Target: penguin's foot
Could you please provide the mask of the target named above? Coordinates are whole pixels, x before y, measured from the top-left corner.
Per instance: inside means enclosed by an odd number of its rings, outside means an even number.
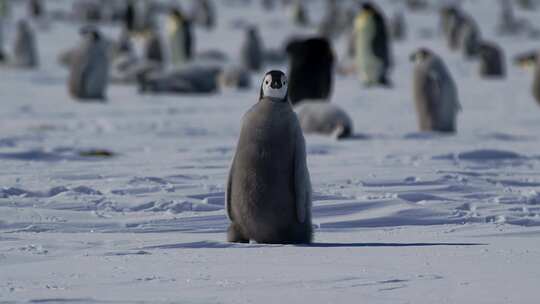
[[[229,242],[240,243],[248,243],[249,239],[243,236],[243,235],[240,231],[235,223],[233,223],[235,222],[231,223],[228,229],[227,237],[227,241]]]

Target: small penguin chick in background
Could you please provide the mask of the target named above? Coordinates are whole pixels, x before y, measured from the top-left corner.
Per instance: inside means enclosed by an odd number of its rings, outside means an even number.
[[[109,67],[108,48],[107,43],[96,27],[86,27],[80,30],[83,41],[79,50],[75,53],[71,63],[69,80],[68,85],[69,91],[72,96],[80,100],[96,100],[105,101],[106,97],[106,91],[109,79]]]
[[[447,132],[452,133],[456,131],[456,117],[461,108],[458,98],[458,93],[456,85],[442,59],[430,50],[425,48],[421,48],[411,55],[410,60],[415,63],[413,85],[413,93],[419,124],[420,131],[430,131]]]
[[[326,135],[338,140],[348,138],[353,135],[353,122],[349,115],[340,107],[335,104],[325,101],[318,100],[314,101],[306,100],[295,106],[295,110],[298,116],[303,132],[307,134],[312,133]]]

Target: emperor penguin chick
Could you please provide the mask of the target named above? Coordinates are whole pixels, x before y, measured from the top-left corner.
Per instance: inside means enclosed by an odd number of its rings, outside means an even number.
[[[322,101],[308,102],[310,101],[305,101],[295,106],[295,110],[298,116],[303,132],[307,134],[310,133],[316,133],[330,136],[336,139],[343,139],[352,136],[353,130],[353,125],[352,120],[346,112],[341,107],[331,103]]]
[[[415,104],[419,122],[420,131],[456,132],[456,117],[458,112],[461,108],[458,98],[458,93],[456,85],[442,59],[431,51],[425,48],[422,48],[411,55],[411,61],[415,62],[413,89]]]
[[[81,47],[76,53],[71,63],[70,73],[68,86],[70,94],[75,98],[82,100],[90,100],[92,99],[105,101],[105,92],[108,84],[109,72],[109,61],[107,51],[107,43],[96,28],[84,28],[81,32],[83,39],[83,43]]]
[[[287,78],[282,71],[269,71],[264,77],[260,92],[259,100],[244,116],[239,140],[228,178],[225,204],[228,217],[231,221],[228,231],[228,242],[247,242],[251,240],[261,243],[275,243],[286,244],[309,243],[312,239],[311,210],[311,184],[306,159],[305,142],[299,121],[288,100]]]

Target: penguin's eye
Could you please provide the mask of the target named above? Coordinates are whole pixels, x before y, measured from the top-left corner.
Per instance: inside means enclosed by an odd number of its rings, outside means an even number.
[[[268,79],[265,83],[267,86],[269,83]]]

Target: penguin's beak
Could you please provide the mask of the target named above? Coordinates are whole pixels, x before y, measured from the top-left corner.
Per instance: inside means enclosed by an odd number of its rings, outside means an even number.
[[[270,85],[271,88],[274,89],[281,89],[282,85],[280,81],[272,81]]]

